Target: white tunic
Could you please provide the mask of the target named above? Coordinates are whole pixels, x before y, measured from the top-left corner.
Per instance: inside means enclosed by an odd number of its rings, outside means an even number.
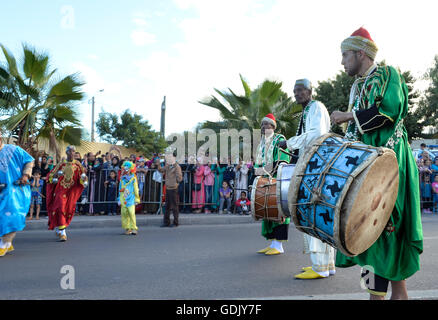
[[[287,142],[287,146],[289,150],[299,149],[299,157],[303,154],[306,148],[311,145],[312,141],[329,132],[330,128],[330,118],[327,110],[323,103],[317,101],[313,101],[309,103],[304,110],[303,117],[305,117],[304,126],[301,134],[290,138]],[[314,271],[320,272],[328,270],[328,265],[334,264],[334,249],[320,240],[304,233],[304,253],[311,253],[312,265]]]
[[[290,151],[294,150],[299,149],[299,156],[303,153],[306,147],[310,145],[313,140],[329,132],[330,128],[330,118],[327,110],[323,103],[316,101],[312,101],[305,107],[303,116],[305,116],[304,128],[303,132],[299,135],[290,138],[287,142],[287,146]]]

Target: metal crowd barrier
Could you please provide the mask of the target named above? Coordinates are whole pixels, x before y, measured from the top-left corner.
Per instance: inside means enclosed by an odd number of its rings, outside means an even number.
[[[113,169],[92,170],[87,171],[88,181],[88,186],[85,188],[76,205],[76,212],[84,214],[108,214],[108,209],[110,204],[115,204],[118,212],[121,212],[117,205],[118,185],[117,186],[115,200],[108,198],[108,187],[104,184],[109,178],[110,173]],[[165,185],[163,175],[156,169],[148,169],[146,174],[143,177],[137,173],[141,203],[136,206],[136,213],[163,214],[166,206],[164,191]],[[207,207],[212,211],[219,210],[219,200],[215,203],[205,201],[205,190],[204,193],[204,202],[200,203],[193,200],[193,194],[197,192],[193,190],[193,172],[188,170],[182,171],[183,176],[183,180],[179,185],[178,190],[179,200],[178,205],[181,212],[194,211],[201,203],[203,208]],[[250,190],[251,186],[245,189],[232,188],[232,204],[233,212],[235,212],[235,200],[234,194],[239,191],[245,191],[247,194],[247,198],[250,198]],[[40,213],[47,213],[47,211],[44,198]],[[116,179],[119,184],[120,170],[116,170]],[[214,186],[212,186],[212,194],[214,191]],[[161,177],[161,182],[158,178]]]

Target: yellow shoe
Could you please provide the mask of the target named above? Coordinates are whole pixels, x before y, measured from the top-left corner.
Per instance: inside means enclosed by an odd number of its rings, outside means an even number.
[[[272,248],[266,252],[265,255],[277,255],[283,253],[278,250],[274,248]]]
[[[270,250],[272,248],[268,246],[268,247],[265,248],[258,251],[256,252],[258,253],[263,254]]]
[[[59,241],[63,242],[67,241],[67,236],[65,235],[60,235],[59,240]]]
[[[125,235],[131,235],[132,233],[132,231],[128,229],[127,231],[126,229]]]
[[[310,267],[303,267],[302,270],[304,271],[311,270],[312,269],[311,265]]]
[[[7,252],[11,252],[14,251],[14,248],[12,244],[11,245],[8,249]]]
[[[0,257],[5,256],[6,252],[7,254],[8,249],[6,248],[0,248]]]
[[[318,273],[311,269],[295,276],[295,278],[300,279],[312,279],[327,278],[323,276],[322,276]]]

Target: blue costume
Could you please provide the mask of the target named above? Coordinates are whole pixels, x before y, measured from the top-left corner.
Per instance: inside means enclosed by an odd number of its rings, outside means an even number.
[[[5,184],[6,187],[0,192],[0,237],[10,233],[23,230],[25,226],[25,218],[29,210],[31,199],[31,190],[30,185],[15,185],[14,183],[22,177],[25,165],[34,161],[30,155],[20,147],[13,145],[3,145],[0,151],[0,184]]]

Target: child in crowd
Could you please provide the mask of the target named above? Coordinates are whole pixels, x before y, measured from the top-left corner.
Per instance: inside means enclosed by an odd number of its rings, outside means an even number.
[[[432,187],[430,181],[430,175],[424,175],[423,180],[420,185],[421,193],[421,200],[423,204],[423,213],[432,213],[430,210],[431,205],[432,201]]]
[[[433,184],[432,182],[433,200],[433,207],[434,213],[438,213],[438,175],[435,175],[435,178]]]
[[[226,181],[223,181],[222,186],[219,191],[220,195],[220,205],[219,214],[220,214],[224,213],[223,211],[224,203],[226,200],[227,204],[227,209],[225,210],[225,214],[226,213],[230,213],[231,209],[231,189]]]
[[[34,208],[36,209],[36,220],[39,220],[39,216],[42,203],[42,196],[43,198],[42,191],[44,183],[44,182],[41,178],[41,173],[40,169],[36,168],[34,172],[33,177],[30,181],[31,189],[31,204],[29,214],[29,220],[33,220],[33,216]]]
[[[241,191],[240,197],[241,198],[237,200],[235,204],[236,206],[236,210],[238,214],[243,215],[241,214],[249,215],[250,206],[250,202],[245,191]]]
[[[117,211],[117,174],[115,170],[111,170],[109,174],[109,177],[107,181],[105,181],[105,185],[107,189],[107,211],[108,215],[112,215],[115,216]]]

